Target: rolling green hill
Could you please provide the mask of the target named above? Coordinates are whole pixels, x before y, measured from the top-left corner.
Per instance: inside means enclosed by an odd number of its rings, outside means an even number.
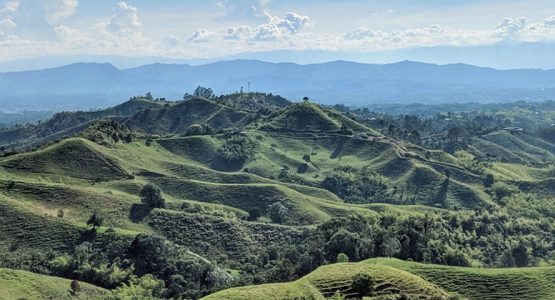
[[[338,293],[347,298],[390,299],[458,299],[457,296],[466,299],[482,299],[486,300],[507,299],[523,299],[546,300],[555,298],[555,267],[520,269],[487,269],[463,268],[408,262],[392,259],[372,259],[356,263],[343,263],[324,266],[294,282],[262,285],[234,288],[218,292],[202,299],[226,299],[230,300],[241,299],[324,299]]]
[[[109,295],[109,291],[84,283],[79,283],[80,291],[73,295],[70,292],[70,286],[71,280],[61,278],[35,274],[24,271],[0,268],[0,299],[4,300],[17,299],[101,299]]]
[[[83,280],[110,289],[134,282],[130,279],[152,274],[164,288],[155,281],[146,288],[159,297],[196,298],[229,287],[296,280],[290,283],[251,286],[217,292],[207,299],[257,299],[261,297],[323,299],[338,291],[348,296],[366,295],[378,299],[433,297],[440,299],[458,296],[474,299],[515,295],[530,299],[547,299],[554,294],[549,282],[553,277],[553,267],[504,269],[457,268],[438,264],[481,267],[553,265],[555,249],[553,221],[553,171],[540,165],[543,150],[553,154],[548,139],[511,135],[503,131],[479,137],[462,156],[388,137],[334,109],[310,103],[288,105],[254,102],[239,95],[241,103],[235,105],[232,99],[193,98],[178,103],[135,99],[113,110],[111,114],[130,115],[101,122],[85,113],[82,123],[68,120],[69,128],[81,128],[59,142],[0,158],[0,266]],[[151,184],[164,200],[162,205],[150,205],[144,191]],[[495,151],[508,157],[505,162],[480,160]],[[436,265],[382,259],[365,261],[370,257],[392,256]],[[334,264],[341,253],[360,263]],[[364,292],[364,285],[352,283],[371,279],[374,292]],[[203,132],[189,132],[191,124],[201,124]],[[492,182],[486,184],[486,174],[493,174]],[[209,124],[212,131],[203,131]]]

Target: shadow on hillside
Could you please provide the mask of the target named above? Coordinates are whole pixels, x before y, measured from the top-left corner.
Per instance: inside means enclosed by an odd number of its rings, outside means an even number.
[[[129,218],[133,223],[138,223],[144,220],[144,218],[148,216],[151,210],[151,208],[146,205],[142,204],[133,204],[130,211]]]
[[[335,148],[331,155],[330,154],[330,159],[334,159],[338,157],[342,151],[347,140],[346,138],[341,138],[338,142],[338,143]]]
[[[215,170],[226,172],[235,172],[239,171],[243,168],[244,164],[243,162],[235,162],[233,163],[224,161],[220,159],[216,159],[211,163],[210,167]]]

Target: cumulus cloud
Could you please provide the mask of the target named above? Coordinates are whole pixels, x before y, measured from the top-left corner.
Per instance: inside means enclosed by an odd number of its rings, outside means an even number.
[[[111,18],[106,27],[110,32],[114,34],[123,35],[134,34],[142,30],[143,25],[140,21],[138,16],[138,12],[137,8],[130,5],[124,2],[118,2],[114,10],[114,13]]]
[[[191,42],[205,42],[216,39],[233,40],[267,41],[276,40],[294,35],[300,32],[306,25],[309,19],[308,16],[301,15],[291,12],[287,14],[284,18],[273,16],[269,13],[265,11],[264,15],[266,16],[267,21],[255,27],[251,27],[247,25],[243,25],[236,27],[231,27],[223,29],[212,30],[198,30],[187,40]]]
[[[247,38],[250,38],[251,32],[252,34],[252,29],[250,26],[246,25],[240,25],[242,26],[234,27],[229,27],[229,28],[225,30],[224,39],[233,40],[239,40]]]
[[[547,27],[555,27],[555,15],[549,17],[545,20],[544,25]]]
[[[297,33],[303,29],[309,20],[308,16],[301,15],[291,12],[286,15],[284,19],[276,16],[271,15],[267,12],[264,13],[268,20],[269,21],[256,27],[254,30],[252,40],[274,40],[288,35],[292,35]]]
[[[526,28],[527,22],[526,18],[522,17],[513,18],[507,17],[498,25],[494,33],[494,36],[505,38],[514,38],[518,36],[522,30]]]
[[[217,34],[213,31],[212,31],[201,29],[202,30],[198,30],[187,40],[190,42],[198,43],[207,42]]]

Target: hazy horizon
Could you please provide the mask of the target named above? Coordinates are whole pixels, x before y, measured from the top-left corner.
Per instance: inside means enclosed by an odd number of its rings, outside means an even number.
[[[446,3],[435,1],[420,1],[416,3],[400,0],[386,2],[349,0],[338,3],[331,1],[279,1],[263,0],[165,1],[163,5],[144,0],[87,2],[76,0],[0,0],[0,72],[39,69],[79,62],[108,62],[123,68],[158,62],[172,62],[197,64],[238,58],[303,64],[339,60],[381,64],[407,60],[439,64],[462,63],[499,69],[532,68],[555,69],[555,60],[551,54],[555,48],[555,0],[532,1],[514,0],[508,1],[483,1],[471,0]]]

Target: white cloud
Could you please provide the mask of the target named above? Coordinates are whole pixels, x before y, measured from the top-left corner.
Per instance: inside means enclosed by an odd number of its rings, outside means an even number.
[[[77,29],[62,25],[57,25],[54,29],[59,38],[63,41],[67,43],[69,43],[75,46],[79,46],[81,47],[86,43],[90,43],[91,39],[82,34],[78,29]]]
[[[42,3],[44,9],[48,20],[50,24],[56,24],[61,20],[71,16],[75,13],[78,4],[77,0],[55,0],[45,1],[43,0],[39,2]]]
[[[256,27],[254,30],[252,39],[261,41],[274,40],[281,38],[288,35],[293,35],[297,33],[302,30],[305,26],[309,19],[308,16],[305,16],[290,12],[283,18],[278,17],[270,15],[268,12],[264,12],[268,20],[269,21]]]
[[[545,20],[544,25],[547,27],[555,27],[555,15],[549,17]]]
[[[5,18],[1,20],[0,21],[0,29],[8,29],[16,27],[18,25],[10,18]]]
[[[250,38],[250,37],[252,33],[252,29],[250,26],[246,25],[240,25],[242,26],[234,27],[229,27],[226,31],[225,29],[224,39],[233,40],[237,40],[246,39]]]
[[[514,38],[518,36],[522,30],[526,28],[527,20],[523,17],[512,18],[507,16],[497,27],[494,33],[494,36],[504,38],[510,38],[508,39]]]
[[[0,13],[6,13],[4,14],[14,13],[18,8],[20,4],[19,1],[8,1],[4,6],[4,8],[0,10]]]
[[[139,21],[138,12],[137,8],[130,5],[124,2],[118,2],[114,10],[114,13],[111,18],[106,27],[111,33],[120,35],[124,35],[135,34],[141,31],[144,25]]]
[[[216,36],[216,33],[213,31],[201,29],[202,30],[198,30],[187,40],[190,42],[199,43],[203,42],[207,42],[211,40],[212,38]]]
[[[267,21],[253,28],[253,27],[246,25],[242,25],[235,27],[230,27],[225,29],[207,30],[204,29],[198,30],[187,40],[191,42],[206,42],[214,40],[229,40],[272,41],[292,36],[300,32],[306,25],[309,19],[307,16],[305,16],[290,12],[283,18],[273,16],[267,12],[264,11]]]

